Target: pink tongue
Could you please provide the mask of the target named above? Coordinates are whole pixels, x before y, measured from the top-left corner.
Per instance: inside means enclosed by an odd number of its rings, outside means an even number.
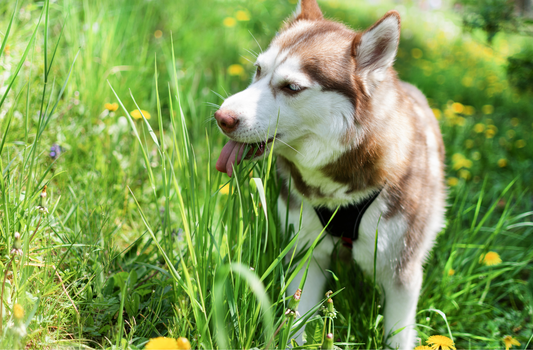
[[[245,147],[246,144],[230,140],[223,148],[219,157],[216,164],[216,169],[221,172],[227,173],[231,178],[233,171],[233,166],[236,160],[237,164],[236,165],[240,164]],[[238,156],[236,155],[238,151]]]

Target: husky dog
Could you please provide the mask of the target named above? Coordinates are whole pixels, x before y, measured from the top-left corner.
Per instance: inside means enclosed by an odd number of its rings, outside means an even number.
[[[337,222],[328,230],[329,234],[315,249],[299,307],[300,314],[308,311],[322,299],[326,280],[324,270],[328,268],[332,251],[342,235],[353,240],[353,257],[365,273],[373,274],[375,253],[377,281],[382,287],[385,295],[384,324],[389,346],[410,349],[414,346],[416,334],[414,329],[416,310],[423,274],[422,265],[444,223],[445,205],[444,166],[444,148],[439,126],[423,94],[414,86],[400,81],[392,67],[400,38],[400,17],[397,11],[390,11],[364,32],[356,32],[337,22],[325,19],[315,0],[301,0],[293,17],[286,22],[267,50],[257,57],[255,75],[248,88],[226,99],[215,115],[219,128],[231,139],[224,147],[215,167],[220,171],[232,175],[234,163],[246,158],[257,158],[268,153],[277,129],[275,148],[279,176],[284,185],[278,201],[280,216],[285,227],[285,212],[289,211],[289,223],[299,226],[300,208],[303,204],[303,216],[299,246],[315,241],[336,208],[345,222]],[[257,146],[258,151],[243,155],[246,144]],[[298,277],[290,286],[288,293],[294,293],[300,281]],[[374,252],[376,229],[378,233],[377,252]],[[336,227],[349,228],[340,233]]]

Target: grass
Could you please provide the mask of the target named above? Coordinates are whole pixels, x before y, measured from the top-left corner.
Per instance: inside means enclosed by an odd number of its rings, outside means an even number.
[[[213,3],[207,0],[146,2],[141,0],[83,1],[0,3],[0,127],[1,133],[0,256],[3,283],[1,348],[44,348],[64,345],[97,348],[142,348],[151,337],[187,337],[195,348],[280,348],[307,316],[283,315],[290,302],[283,292],[294,273],[290,266],[305,269],[309,256],[293,256],[289,265],[283,259],[298,242],[281,234],[275,200],[279,191],[273,158],[242,166],[231,181],[214,170],[214,162],[224,142],[210,117],[224,96],[246,87],[254,53],[264,48],[295,5],[258,1]],[[530,95],[519,95],[509,86],[505,76],[505,58],[524,44],[523,38],[499,36],[490,48],[477,39],[478,33],[463,35],[453,14],[435,12],[428,14],[400,6],[403,32],[396,67],[401,78],[422,88],[440,119],[447,149],[449,195],[448,226],[439,236],[426,270],[417,316],[419,335],[423,342],[432,334],[451,335],[459,348],[502,348],[503,336],[511,335],[521,342],[521,348],[532,347],[533,280],[531,160],[533,156],[533,108]],[[372,280],[340,253],[335,256],[330,282],[337,317],[313,318],[306,330],[310,342],[321,342],[324,323],[333,329],[339,348],[383,348],[380,290],[373,288]],[[328,15],[360,29],[376,20],[394,5],[373,6],[326,0],[320,4]],[[503,263],[486,267],[479,259],[490,251],[499,253]],[[132,119],[129,112],[140,109],[150,112],[151,119]],[[19,231],[22,255],[12,254]],[[15,318],[14,304],[23,305],[24,317]],[[104,103],[119,102],[118,111],[105,110]],[[49,155],[53,144],[61,146],[60,154]]]

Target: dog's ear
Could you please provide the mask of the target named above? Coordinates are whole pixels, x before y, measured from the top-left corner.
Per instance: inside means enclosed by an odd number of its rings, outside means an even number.
[[[317,0],[299,0],[297,7],[294,14],[294,18],[292,22],[295,22],[299,20],[319,20],[323,19],[323,15],[316,1]]]
[[[357,34],[353,41],[352,48],[352,53],[356,59],[358,71],[376,72],[378,80],[382,80],[387,69],[393,64],[397,51],[400,35],[400,14],[393,10],[386,13],[383,17],[367,30],[361,34]]]

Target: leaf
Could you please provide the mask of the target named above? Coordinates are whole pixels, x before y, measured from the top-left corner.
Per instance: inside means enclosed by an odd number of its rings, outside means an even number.
[[[266,218],[268,218],[267,211],[267,206],[265,193],[261,178],[252,178],[250,183],[254,183],[257,190],[259,194],[263,210]]]
[[[321,344],[323,335],[324,323],[323,319],[320,317],[316,317],[308,322],[306,325],[304,334],[302,336],[303,341],[306,342],[306,345],[317,344]]]

